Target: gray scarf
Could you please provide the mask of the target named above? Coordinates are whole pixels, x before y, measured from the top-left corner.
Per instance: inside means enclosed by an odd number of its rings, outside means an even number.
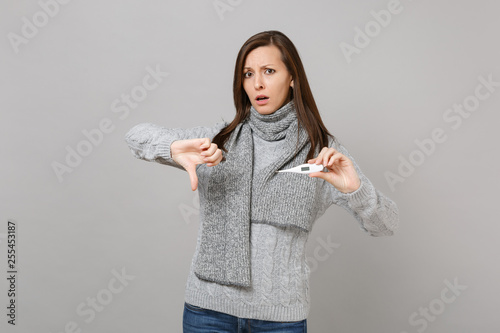
[[[271,114],[262,116],[252,106],[248,117],[234,129],[226,145],[228,151],[225,155],[226,160],[211,168],[205,202],[203,206],[204,218],[200,246],[194,270],[198,278],[222,284],[247,287],[251,285],[250,262],[250,223],[264,223],[276,226],[294,226],[308,233],[316,215],[313,209],[313,203],[317,179],[302,174],[288,173],[275,173],[280,169],[293,167],[305,162],[310,146],[307,133],[301,126],[299,133],[294,101],[290,102]],[[285,139],[282,150],[272,163],[258,174],[253,175],[253,130],[260,137],[268,141]],[[252,193],[252,182],[255,182],[256,193]]]

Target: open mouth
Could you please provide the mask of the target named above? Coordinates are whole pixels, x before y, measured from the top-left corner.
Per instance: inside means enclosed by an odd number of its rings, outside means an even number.
[[[266,100],[270,98],[264,95],[260,95],[258,96],[257,96],[256,100],[259,101]]]

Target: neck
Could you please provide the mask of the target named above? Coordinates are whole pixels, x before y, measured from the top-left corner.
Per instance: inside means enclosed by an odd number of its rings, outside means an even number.
[[[293,101],[291,101],[280,108],[273,113],[264,115],[257,112],[253,106],[251,107],[248,121],[251,128],[258,136],[267,141],[272,141],[279,140],[285,137],[287,130],[292,122],[296,121],[296,116],[295,107]]]

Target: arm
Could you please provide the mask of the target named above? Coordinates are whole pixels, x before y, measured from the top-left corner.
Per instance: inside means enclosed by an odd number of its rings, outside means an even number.
[[[169,128],[161,127],[157,125],[149,123],[145,123],[139,124],[130,129],[124,137],[132,153],[136,158],[152,162],[156,162],[185,170],[184,168],[172,159],[170,149],[173,142],[179,140],[183,140],[197,138],[203,138],[207,137],[211,140],[219,131],[228,124],[225,122],[221,122],[212,127],[195,127],[190,129],[174,128]]]
[[[372,236],[388,236],[393,235],[399,224],[399,214],[397,206],[391,199],[387,197],[375,188],[368,178],[363,174],[356,162],[349,153],[345,147],[336,140],[335,142],[331,141],[330,146],[335,148],[338,152],[350,159],[359,178],[360,184],[358,188],[351,192],[346,193],[339,191],[336,187],[329,183],[325,182],[329,196],[329,204],[335,204],[340,206],[347,210],[358,222],[362,230],[368,233]]]
[[[393,235],[399,224],[399,214],[397,206],[391,199],[387,197],[375,188],[368,178],[364,175],[355,161],[344,146],[338,143],[338,150],[352,161],[360,179],[361,183],[360,187],[352,193],[342,193],[332,186],[331,188],[335,203],[341,206],[354,216],[359,223],[361,229],[373,236],[388,236]]]

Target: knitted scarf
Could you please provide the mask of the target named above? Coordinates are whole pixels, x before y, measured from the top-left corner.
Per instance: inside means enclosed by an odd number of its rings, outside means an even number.
[[[302,174],[288,173],[276,173],[279,169],[288,168],[305,163],[310,146],[307,132],[298,124],[294,102],[290,102],[271,114],[261,115],[251,105],[249,117],[237,126],[229,138],[226,146],[228,151],[225,155],[226,160],[211,168],[205,202],[202,207],[204,215],[200,246],[195,264],[195,273],[198,278],[226,285],[249,287],[251,283],[250,260],[250,223],[264,223],[276,226],[291,226],[309,232],[316,214],[312,210],[317,179]],[[257,174],[253,174],[253,142],[252,131],[267,141],[285,139],[282,149],[270,165]],[[252,182],[255,182],[254,190],[252,194]]]

